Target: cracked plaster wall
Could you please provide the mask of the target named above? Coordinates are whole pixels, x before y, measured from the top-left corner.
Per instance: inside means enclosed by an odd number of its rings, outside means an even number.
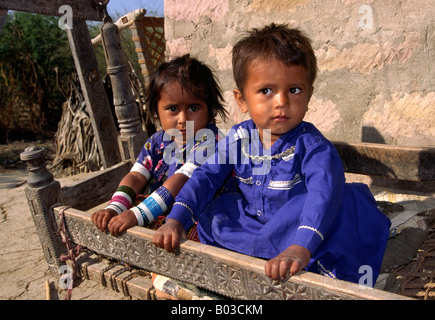
[[[315,90],[306,119],[314,123],[329,139],[356,142],[362,141],[411,146],[435,146],[435,80],[434,74],[435,54],[435,8],[433,0],[383,0],[289,0],[216,0],[212,1],[190,0],[165,0],[165,35],[167,42],[166,54],[168,58],[189,52],[213,68],[221,83],[232,119],[220,127],[226,128],[248,117],[239,112],[233,100],[232,93],[234,85],[231,68],[231,50],[234,44],[242,35],[245,30],[255,27],[261,27],[272,22],[284,23],[302,30],[311,38],[319,66],[319,75],[315,83]]]

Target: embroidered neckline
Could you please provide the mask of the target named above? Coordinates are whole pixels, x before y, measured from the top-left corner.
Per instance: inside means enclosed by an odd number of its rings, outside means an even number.
[[[295,150],[295,146],[293,146],[278,154],[270,155],[261,155],[263,156],[257,155],[252,155],[247,152],[245,148],[247,147],[245,146],[242,147],[242,152],[244,156],[256,161],[262,161],[267,160],[280,159],[294,154]]]

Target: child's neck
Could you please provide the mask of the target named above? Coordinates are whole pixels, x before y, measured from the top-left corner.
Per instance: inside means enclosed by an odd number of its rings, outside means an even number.
[[[272,146],[279,137],[275,135],[271,135],[271,134],[270,130],[260,130],[259,133],[260,140],[262,144],[263,148],[263,150],[266,150],[272,147]]]

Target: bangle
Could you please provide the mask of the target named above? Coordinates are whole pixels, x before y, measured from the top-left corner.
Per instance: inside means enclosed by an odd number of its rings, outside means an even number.
[[[116,191],[119,192],[121,192],[127,195],[132,201],[136,198],[136,194],[134,190],[131,187],[124,185],[120,186],[119,186]]]
[[[154,192],[143,201],[135,207],[135,213],[137,218],[140,212],[141,217],[145,226],[151,223],[157,219],[160,215],[167,211],[170,206],[175,202],[174,198],[168,189],[162,186]],[[138,221],[139,223],[140,218],[138,218]]]
[[[156,200],[151,196],[148,196],[144,201],[137,205],[137,207],[141,212],[144,221],[144,225],[147,225],[146,222],[151,223],[158,218],[158,216],[162,214],[163,213],[163,209],[162,208]]]
[[[118,215],[119,214],[126,210],[127,210],[131,207],[132,203],[136,196],[136,194],[133,189],[127,186],[119,186],[113,195],[109,204],[106,208],[107,209],[112,209],[116,211]]]
[[[173,196],[169,190],[166,187],[162,186],[161,185],[154,193],[159,196],[160,196],[161,199],[165,204],[166,205],[166,209],[163,211],[166,211],[169,207],[173,206],[172,205],[175,201]],[[157,199],[157,196],[156,199],[158,202],[160,199]]]
[[[138,221],[138,226],[146,226],[150,224],[158,218],[162,213],[166,212],[169,207],[174,203],[174,198],[168,189],[162,186],[154,192],[143,201],[135,207],[131,208],[136,217]]]
[[[146,221],[145,221],[142,214],[141,210],[137,207],[132,207],[130,210],[134,213],[136,217],[138,222],[138,226],[145,226],[149,224],[147,219]]]
[[[107,205],[105,209],[111,209],[115,211],[118,215],[124,211],[122,207],[118,204],[114,202],[110,202],[109,205]]]
[[[174,174],[180,173],[185,175],[189,178],[191,178],[192,175],[194,170],[198,167],[195,164],[188,162],[181,167],[177,170],[176,170]]]

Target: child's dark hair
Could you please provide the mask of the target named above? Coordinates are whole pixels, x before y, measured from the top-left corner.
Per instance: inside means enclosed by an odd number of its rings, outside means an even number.
[[[219,114],[224,122],[227,118],[227,112],[223,105],[224,101],[220,87],[211,69],[203,63],[187,54],[164,63],[159,66],[156,71],[152,73],[149,80],[149,84],[145,93],[145,97],[147,105],[148,116],[151,118],[158,115],[158,103],[161,91],[165,85],[174,81],[178,81],[183,89],[189,94],[205,101],[208,108],[208,122],[214,123],[217,116]]]
[[[317,73],[317,60],[311,45],[310,39],[297,29],[290,29],[286,24],[277,25],[273,23],[261,29],[254,29],[248,32],[247,36],[236,43],[233,49],[232,55],[233,75],[238,89],[243,93],[246,79],[247,68],[250,62],[258,58],[266,58],[264,59],[274,58],[290,66],[302,65],[306,68],[308,77],[309,84],[313,86]]]

